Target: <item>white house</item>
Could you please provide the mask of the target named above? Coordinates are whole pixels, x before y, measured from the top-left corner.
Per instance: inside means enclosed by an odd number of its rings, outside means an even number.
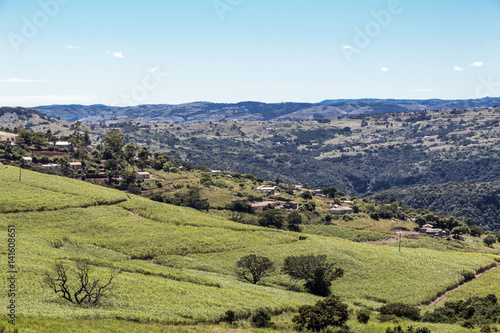
[[[22,157],[23,163],[26,164],[31,164],[32,162],[32,157]]]
[[[151,174],[148,172],[135,172],[135,174],[138,180],[139,179],[151,179]]]
[[[61,164],[48,163],[50,164],[42,164],[42,168],[45,169],[51,170],[55,170],[59,169],[60,165]]]
[[[70,162],[69,164],[72,169],[81,169],[82,167],[82,166],[81,162]]]

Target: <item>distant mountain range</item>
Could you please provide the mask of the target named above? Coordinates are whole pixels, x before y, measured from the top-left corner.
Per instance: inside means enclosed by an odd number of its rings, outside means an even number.
[[[126,118],[148,121],[154,121],[172,123],[187,123],[226,120],[255,120],[259,121],[280,120],[298,120],[331,119],[343,118],[363,114],[388,113],[448,109],[457,109],[479,107],[491,107],[500,105],[500,98],[487,98],[480,99],[458,100],[441,100],[437,99],[425,100],[368,99],[350,100],[343,99],[335,100],[328,100],[318,103],[275,103],[243,102],[231,104],[221,103],[198,102],[176,105],[170,105],[164,104],[123,107],[100,105],[58,105],[40,106],[31,108],[49,116],[72,122],[79,120],[86,123]]]

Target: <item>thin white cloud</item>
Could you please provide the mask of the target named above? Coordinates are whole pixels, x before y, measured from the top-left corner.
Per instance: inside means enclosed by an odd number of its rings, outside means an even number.
[[[94,95],[25,95],[21,96],[0,96],[0,105],[7,106],[19,106],[28,107],[44,105],[63,104],[94,104],[99,101],[98,97]]]
[[[456,72],[461,72],[465,69],[458,66],[454,66],[454,67],[453,71]]]
[[[47,82],[51,82],[47,80],[36,80],[32,79],[14,78],[8,78],[6,79],[0,79],[0,82],[5,83],[34,83]]]
[[[382,67],[381,70],[383,72],[388,72],[389,70],[389,68],[387,67]]]
[[[436,89],[424,88],[421,88],[417,89],[409,89],[406,91],[411,92],[429,92],[436,91]]]
[[[471,62],[471,66],[476,67],[481,67],[485,64],[481,61],[477,61],[472,63]]]
[[[158,67],[154,67],[149,70],[152,74],[153,73],[158,71]]]
[[[79,48],[77,46],[69,45],[67,45],[66,48],[71,50]]]
[[[123,60],[124,56],[122,52],[114,52],[106,51],[107,54],[111,54],[115,57],[120,58],[122,58]]]
[[[352,49],[352,46],[348,45],[344,45],[342,48],[345,50],[349,50]]]

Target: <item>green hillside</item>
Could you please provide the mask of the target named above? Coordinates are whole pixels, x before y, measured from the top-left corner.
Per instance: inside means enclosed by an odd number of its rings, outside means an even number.
[[[4,244],[2,254],[7,255],[7,226],[15,226],[18,276],[16,301],[20,327],[38,322],[41,326],[56,327],[63,321],[75,319],[99,321],[95,325],[105,327],[110,320],[133,322],[155,324],[193,324],[203,322],[216,322],[230,309],[242,316],[263,306],[276,310],[297,309],[300,305],[313,303],[320,298],[300,291],[301,286],[279,272],[284,258],[290,255],[325,254],[345,271],[345,276],[333,282],[332,291],[353,306],[375,309],[389,301],[401,301],[414,304],[421,304],[429,301],[442,291],[461,282],[463,272],[474,272],[494,264],[496,256],[486,254],[451,252],[404,248],[400,253],[397,247],[363,244],[337,238],[302,234],[301,241],[296,233],[235,223],[188,208],[167,205],[78,181],[24,170],[19,182],[19,168],[0,166],[0,222]],[[98,266],[97,272],[104,276],[110,264],[123,270],[115,281],[114,296],[95,308],[81,307],[66,303],[43,284],[43,274],[58,260],[69,263],[81,259],[88,259]],[[264,255],[275,261],[278,268],[274,274],[257,285],[238,281],[233,271],[236,261],[248,254]],[[8,271],[0,269],[0,278],[6,282]],[[8,302],[6,293],[1,293],[2,305]]]
[[[451,215],[463,219],[471,218],[475,220],[477,224],[486,229],[493,230],[500,230],[500,182],[495,182],[484,183],[470,182],[453,182],[442,184],[437,184],[417,186],[413,186],[405,188],[395,188],[372,195],[373,196],[389,198],[394,197],[404,204],[417,208],[421,208],[442,213],[446,215]]]

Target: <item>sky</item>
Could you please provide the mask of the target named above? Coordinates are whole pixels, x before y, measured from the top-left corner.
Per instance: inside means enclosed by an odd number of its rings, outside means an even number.
[[[102,104],[123,106],[146,104],[177,104],[201,101],[234,103],[240,101],[281,102],[319,102],[323,100],[347,98],[463,99],[500,96],[500,0],[157,0],[0,0],[0,106],[33,106],[55,104]]]

